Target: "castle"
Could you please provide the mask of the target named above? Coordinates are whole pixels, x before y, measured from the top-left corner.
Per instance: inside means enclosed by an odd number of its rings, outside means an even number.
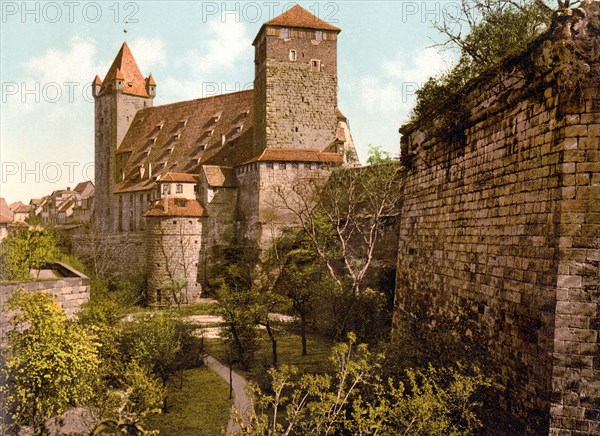
[[[337,108],[337,41],[340,29],[318,18],[297,5],[285,13],[263,24],[253,43],[255,50],[255,89],[154,107],[157,85],[151,74],[144,79],[128,46],[124,43],[103,80],[96,76],[92,88],[95,101],[95,169],[96,195],[95,218],[109,234],[144,235],[144,248],[131,255],[144,254],[149,295],[159,302],[164,296],[164,288],[176,279],[187,280],[185,300],[192,300],[201,294],[201,277],[215,257],[236,240],[244,240],[247,247],[258,252],[267,247],[273,236],[273,224],[278,228],[291,224],[289,215],[273,206],[272,193],[281,186],[292,186],[300,179],[307,177],[328,177],[333,167],[341,165],[355,166],[358,162],[347,120]]]

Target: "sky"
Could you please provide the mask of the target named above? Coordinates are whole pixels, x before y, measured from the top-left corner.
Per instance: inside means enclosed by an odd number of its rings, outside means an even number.
[[[127,41],[144,77],[151,72],[158,85],[154,106],[251,88],[254,71],[252,41],[262,24],[292,7],[296,2],[261,1],[233,2],[124,1],[74,1],[40,2],[2,1],[0,21],[0,196],[11,202],[18,200],[25,202],[93,178],[94,142],[94,105],[90,85],[96,73],[103,79],[123,42]],[[314,14],[342,29],[338,43],[339,108],[348,117],[354,141],[362,162],[367,158],[369,145],[379,146],[393,155],[399,155],[399,127],[408,120],[416,89],[431,76],[447,70],[451,66],[453,53],[439,51],[433,44],[443,39],[430,23],[459,7],[457,1],[302,1],[298,3]]]

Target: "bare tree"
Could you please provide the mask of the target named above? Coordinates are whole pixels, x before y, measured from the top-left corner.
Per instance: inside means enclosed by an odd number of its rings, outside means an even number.
[[[400,188],[399,167],[397,163],[384,163],[356,169],[336,169],[325,184],[322,177],[309,177],[299,181],[291,188],[277,187],[274,194],[274,203],[277,207],[292,212],[301,228],[305,231],[332,278],[342,287],[349,286],[354,296],[360,296],[364,279],[372,264],[374,253],[389,218],[397,215],[401,197],[399,193]]]
[[[96,220],[92,220],[80,228],[80,232],[74,239],[74,250],[81,258],[88,268],[93,278],[106,279],[118,269],[118,256],[116,256],[119,246],[115,236],[109,233],[107,228]]]
[[[184,223],[180,220],[174,234],[166,231],[163,227],[159,230],[157,242],[159,245],[169,282],[162,287],[169,291],[174,302],[178,305],[189,303],[189,273],[194,266],[192,253],[193,249],[192,238],[185,231]]]

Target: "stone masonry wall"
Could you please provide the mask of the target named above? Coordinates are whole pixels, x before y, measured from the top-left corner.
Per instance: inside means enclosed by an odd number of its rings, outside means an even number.
[[[599,344],[600,270],[600,155],[599,52],[589,47],[598,47],[598,3],[593,3],[584,13],[562,18],[549,33],[533,44],[527,54],[507,61],[504,67],[471,84],[445,112],[402,129],[402,150],[406,166],[400,222],[396,301],[398,323],[402,313],[435,312],[446,317],[475,320],[484,330],[490,353],[502,367],[501,379],[508,388],[505,394],[506,405],[523,423],[528,434],[600,434],[600,357]],[[573,91],[577,80],[580,90]]]
[[[266,71],[266,85],[267,89],[265,107],[266,115],[266,141],[265,146],[269,148],[287,148],[324,150],[334,139],[337,125],[337,116],[335,112],[337,105],[337,79],[335,75],[324,71],[312,71],[310,64],[282,62],[268,60]]]
[[[148,229],[146,242],[147,260],[146,270],[148,274],[147,281],[148,292],[150,301],[159,302],[172,301],[170,293],[164,288],[175,278],[184,278],[188,281],[186,288],[183,292],[184,296],[183,303],[193,302],[200,297],[201,289],[198,279],[199,256],[202,245],[202,229],[206,218],[188,217],[168,217],[164,218],[147,218]]]
[[[60,305],[65,311],[68,318],[73,319],[81,309],[82,304],[88,302],[90,297],[90,282],[89,278],[65,264],[57,263],[54,267],[66,277],[55,280],[48,280],[36,282],[29,282],[0,286],[0,309],[15,291],[19,289],[27,293],[35,292],[41,290],[52,295],[58,301]],[[7,320],[6,313],[2,312],[0,315],[0,337],[3,337],[7,327]]]

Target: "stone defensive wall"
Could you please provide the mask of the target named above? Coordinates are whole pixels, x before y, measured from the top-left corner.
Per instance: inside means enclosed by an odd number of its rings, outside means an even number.
[[[499,375],[507,389],[502,395],[507,407],[528,434],[579,435],[600,434],[600,24],[600,3],[596,2],[558,16],[552,29],[530,45],[527,52],[507,60],[501,67],[472,82],[436,114],[401,128],[401,145],[405,168],[399,222],[399,245],[396,284],[396,327],[404,314],[430,313],[463,322],[474,321],[485,331],[482,336],[501,370]]]
[[[28,293],[39,291],[43,291],[50,294],[58,301],[60,305],[65,311],[68,318],[73,319],[80,310],[82,305],[90,300],[90,282],[89,278],[71,267],[63,263],[55,263],[51,265],[52,270],[56,272],[62,277],[55,280],[47,280],[31,282],[26,282],[0,286],[0,307],[4,307],[5,303],[16,290],[20,290]],[[0,337],[3,337],[6,330],[8,318],[6,313],[0,313]]]

